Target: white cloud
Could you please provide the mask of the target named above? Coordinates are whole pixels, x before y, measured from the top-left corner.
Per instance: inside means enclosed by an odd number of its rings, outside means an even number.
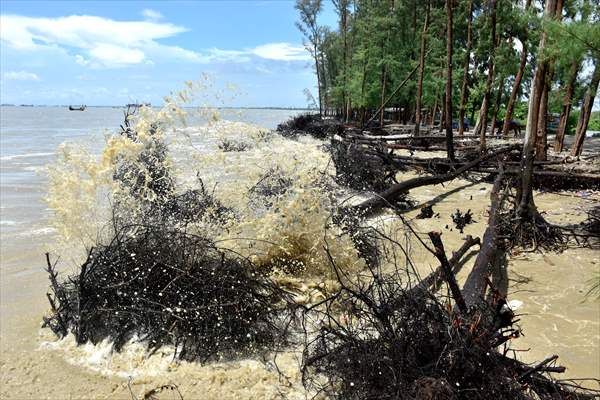
[[[156,61],[177,62],[181,61],[201,64],[225,62],[246,63],[255,58],[284,62],[309,60],[310,56],[303,47],[286,43],[270,43],[240,50],[226,50],[214,48],[199,52],[172,45],[159,44],[160,39],[168,38],[188,30],[184,27],[156,20],[163,16],[154,10],[146,9],[141,13],[150,20],[140,21],[119,21],[95,16],[77,15],[55,18],[42,18],[13,15],[0,15],[0,38],[3,44],[22,51],[38,51],[45,50],[60,51],[71,55],[77,64],[91,68],[120,67],[139,64],[154,65]]]
[[[155,10],[149,9],[144,9],[141,14],[147,19],[155,21],[156,20],[158,20],[164,18],[162,14],[159,12]]]
[[[159,23],[147,21],[118,21],[94,16],[78,15],[56,18],[36,18],[13,15],[0,15],[0,37],[14,47],[31,48],[41,45],[50,45],[69,46],[88,49],[99,43],[119,45],[126,47],[135,47],[150,43],[157,39],[170,37],[187,30],[183,27],[167,23]]]
[[[89,50],[90,56],[106,63],[111,63],[119,65],[126,64],[137,64],[143,61],[145,57],[144,52],[138,49],[134,49],[108,44],[100,44]]]
[[[309,60],[310,56],[307,52],[304,47],[294,46],[289,43],[271,43],[259,46],[258,46],[251,50],[252,53],[262,58],[281,61],[300,61]]]
[[[170,51],[172,46],[160,45],[156,40],[173,36],[187,30],[183,27],[167,23],[160,23],[148,21],[119,21],[93,16],[78,15],[56,18],[36,18],[13,15],[0,15],[0,37],[3,42],[14,48],[24,50],[34,50],[44,48],[73,48],[83,50],[82,54],[76,54],[75,59],[78,64],[92,66],[117,66],[141,63],[146,59],[145,52],[149,49],[156,49],[159,55],[164,50]]]
[[[3,76],[6,80],[11,80],[34,81],[39,81],[40,79],[37,74],[21,70],[22,71],[9,71],[4,73]]]

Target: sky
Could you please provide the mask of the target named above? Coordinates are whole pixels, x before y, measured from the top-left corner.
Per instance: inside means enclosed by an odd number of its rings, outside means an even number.
[[[295,25],[297,15],[293,0],[185,1],[30,1],[0,0],[0,102],[15,104],[57,105],[74,104],[101,105],[119,105],[138,101],[161,105],[163,96],[182,87],[184,81],[200,79],[206,73],[216,88],[236,88],[227,98],[227,106],[253,106],[302,107],[307,105],[305,87],[314,93],[316,82],[309,54],[304,47],[302,34]],[[326,5],[320,22],[333,25],[336,18],[332,6]]]

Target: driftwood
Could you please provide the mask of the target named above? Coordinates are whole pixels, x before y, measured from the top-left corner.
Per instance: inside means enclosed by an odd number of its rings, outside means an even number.
[[[516,149],[516,146],[509,146],[486,154],[472,161],[461,166],[455,170],[445,174],[430,176],[418,177],[410,179],[394,185],[388,189],[361,203],[352,207],[353,211],[362,211],[373,210],[384,207],[390,204],[399,197],[407,193],[411,190],[418,187],[442,183],[452,180],[458,177],[483,162],[507,153]]]
[[[551,190],[558,189],[581,189],[600,190],[600,174],[581,172],[574,170],[559,170],[560,166],[573,163],[572,159],[542,161],[534,163],[533,180],[534,188]],[[450,162],[447,158],[438,157],[430,158],[423,158],[412,156],[405,156],[382,152],[380,148],[371,146],[363,148],[363,152],[374,159],[379,158],[396,167],[397,171],[408,167],[437,174],[447,173],[467,164],[469,161]],[[496,175],[498,170],[496,165],[488,161],[482,161],[477,165],[470,168],[468,172]],[[520,169],[517,161],[506,161],[505,176],[520,176]],[[408,145],[394,145],[382,144],[383,148],[403,148],[416,151],[420,150],[427,151],[433,151],[438,147],[424,148]],[[463,150],[471,150],[470,145],[458,149]]]
[[[476,260],[474,266],[463,287],[463,294],[468,307],[479,303],[483,297],[486,285],[486,279],[494,267],[496,267],[501,258],[500,256],[502,251],[500,247],[498,230],[499,216],[502,200],[500,193],[504,175],[501,167],[500,172],[496,177],[491,195],[491,203],[488,224],[482,240],[480,251]]]
[[[347,129],[344,134],[346,137],[358,140],[362,140],[372,142],[406,142],[404,141],[412,142],[416,142],[424,140],[433,141],[445,142],[446,137],[441,135],[431,135],[417,136],[417,137],[406,134],[373,135],[366,134],[363,132],[357,131],[353,129]],[[480,140],[478,136],[463,136],[454,138],[454,143],[461,142],[476,141]],[[494,138],[496,136],[490,136],[490,138]]]
[[[451,263],[447,259],[441,238],[441,234],[438,232],[429,232],[429,236],[434,246],[436,258],[440,261],[441,265],[442,274],[450,289],[453,297],[458,307],[462,313],[467,313],[467,307],[453,272]]]
[[[481,243],[478,237],[473,238],[472,236],[468,235],[465,239],[465,241],[461,247],[455,252],[454,251],[449,262],[452,267],[452,274],[456,275],[460,271],[462,264],[462,258],[470,248],[476,245],[480,246]],[[429,288],[432,292],[438,291],[443,281],[442,276],[442,267],[440,266],[419,282],[412,290],[426,290]]]
[[[491,397],[499,399],[545,400],[566,399],[593,399],[600,391],[581,388],[575,384],[556,381],[542,374],[562,372],[564,368],[553,365],[557,358],[547,359],[536,365],[530,366],[507,356],[507,350],[501,351],[497,347],[519,336],[520,329],[512,327],[515,315],[510,311],[505,298],[495,296],[489,300],[480,296],[475,308],[458,305],[460,313],[448,313],[448,304],[426,289],[406,288],[406,270],[398,269],[390,274],[384,274],[376,268],[369,268],[370,275],[361,277],[358,282],[349,280],[330,255],[330,262],[337,275],[342,290],[305,311],[303,327],[318,325],[318,332],[305,330],[305,343],[302,361],[302,382],[306,388],[329,399],[487,399]],[[434,252],[445,270],[446,281],[453,282],[452,273],[448,273],[450,262],[444,255],[439,234],[433,233],[429,235],[436,245]],[[453,294],[460,304],[460,298],[466,294],[465,288],[461,292],[454,284]]]

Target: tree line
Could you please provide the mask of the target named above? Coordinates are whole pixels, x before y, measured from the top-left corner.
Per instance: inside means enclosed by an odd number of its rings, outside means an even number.
[[[415,125],[415,135],[419,134],[421,125],[438,125],[451,142],[454,128],[460,136],[468,128],[473,128],[483,150],[489,133],[508,137],[510,129],[524,123],[538,160],[546,159],[549,118],[554,116],[557,123],[550,126],[556,133],[553,145],[556,151],[563,151],[565,134],[576,134],[571,154],[580,156],[600,80],[600,3],[594,0],[331,0],[339,19],[335,30],[319,22],[324,5],[323,0],[297,0],[298,26],[305,36],[305,45],[312,55],[317,81],[317,92],[314,100],[321,114],[334,114],[346,121],[356,121],[363,125],[377,118],[382,125],[385,117]]]

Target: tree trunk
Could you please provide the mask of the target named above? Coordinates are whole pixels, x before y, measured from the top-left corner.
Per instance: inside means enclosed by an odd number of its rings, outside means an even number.
[[[438,102],[438,98],[436,94],[435,102],[434,105],[433,110],[430,121],[430,126],[434,127],[436,112],[437,114]]]
[[[466,52],[463,71],[463,77],[461,91],[461,100],[460,105],[458,126],[459,128],[458,135],[461,136],[464,134],[464,123],[466,107],[468,96],[468,75],[469,70],[470,56],[472,45],[472,21],[473,15],[472,8],[472,0],[468,0],[467,11],[468,15],[467,36]]]
[[[521,181],[521,185],[518,192],[518,201],[519,205],[518,212],[519,217],[523,219],[534,217],[536,211],[532,193],[533,185],[534,149],[536,133],[538,122],[540,102],[542,95],[547,66],[547,62],[543,59],[547,38],[547,34],[544,30],[541,35],[540,42],[538,48],[538,63],[533,80],[529,100],[527,120],[521,163],[521,168],[522,174]],[[547,0],[544,14],[548,17],[552,16],[556,7],[556,0]]]
[[[325,60],[323,52],[321,52],[321,77],[322,91],[321,93],[323,97],[323,107],[326,111],[329,107],[328,100],[327,80],[326,71]]]
[[[484,296],[486,285],[486,279],[495,268],[497,268],[503,252],[499,249],[498,242],[498,225],[500,218],[500,214],[502,199],[500,192],[503,178],[502,168],[495,180],[491,195],[491,204],[489,214],[488,226],[485,231],[478,256],[475,261],[474,265],[463,286],[462,293],[467,306],[471,307],[479,303]]]
[[[444,101],[441,101],[441,112],[439,124],[439,131],[440,133],[443,132],[445,125],[446,113],[446,109],[445,98]]]
[[[347,22],[348,12],[347,4],[343,4],[343,8],[341,10],[341,19],[343,39],[343,82],[342,105],[342,117],[344,121],[348,121],[348,108],[346,108],[346,104],[348,95],[347,85],[348,73],[348,57],[347,34],[347,30],[348,26]]]
[[[417,88],[416,104],[415,113],[415,128],[414,135],[417,136],[419,135],[421,119],[421,103],[423,83],[425,63],[425,59],[426,37],[428,31],[429,17],[429,11],[430,9],[428,1],[426,12],[424,24],[421,39],[420,57],[419,68],[419,78]]]
[[[567,83],[563,102],[563,106],[561,111],[559,124],[555,138],[554,145],[554,152],[560,153],[563,149],[565,133],[572,106],[572,99],[574,92],[574,88],[579,68],[579,61],[574,61],[571,65],[569,73],[569,79]]]
[[[380,126],[383,127],[384,123],[385,105],[385,92],[386,88],[387,70],[385,63],[382,67],[382,80],[381,85],[382,83],[381,100],[380,122]]]
[[[473,103],[471,110],[470,119],[472,121],[474,121],[474,117],[477,106],[476,108],[476,103],[474,100]],[[476,130],[474,126],[474,133],[476,136],[477,132],[477,128]]]
[[[489,99],[494,77],[494,59],[496,43],[496,0],[491,0],[491,5],[490,9],[491,15],[491,40],[490,54],[488,64],[488,73],[484,95],[480,113],[480,151],[485,151],[486,147],[487,116],[489,105]]]
[[[580,156],[583,148],[583,144],[592,110],[594,101],[600,81],[600,59],[596,58],[596,63],[592,79],[585,96],[581,109],[576,132],[575,140],[570,151],[572,156]]]
[[[364,127],[364,124],[366,120],[365,109],[365,97],[366,81],[366,77],[367,67],[369,59],[369,53],[367,50],[367,55],[364,61],[363,66],[362,76],[361,91],[361,108],[363,111],[361,118],[361,127]]]
[[[493,136],[494,134],[497,118],[502,98],[504,94],[504,77],[500,77],[499,80],[499,85],[497,93],[496,100],[491,123],[491,135]]]
[[[535,160],[541,161],[547,159],[547,117],[548,111],[549,77],[551,73],[549,71],[545,77],[540,100],[539,111],[535,142]]]
[[[505,115],[502,130],[502,134],[504,138],[507,138],[509,134],[509,127],[513,116],[514,108],[524,73],[527,62],[528,50],[528,29],[525,27],[523,36],[521,40],[522,46],[522,52],[521,52],[519,68],[512,88]],[[531,0],[527,0],[525,11],[527,12],[531,5]]]
[[[521,83],[524,74],[525,68],[527,61],[528,52],[527,47],[527,39],[524,39],[523,43],[523,47],[520,59],[519,69],[515,78],[510,97],[508,102],[503,124],[502,131],[503,138],[507,138],[509,134],[510,123],[512,120],[514,108]]]
[[[446,133],[447,155],[448,159],[454,160],[454,147],[453,140],[452,117],[452,63],[453,41],[453,0],[446,0],[447,16],[447,68],[446,91],[446,119],[445,117],[446,125]]]
[[[413,189],[418,187],[443,183],[454,179],[466,172],[476,167],[481,163],[497,157],[517,149],[516,145],[502,148],[490,153],[485,154],[480,157],[444,174],[428,176],[421,176],[404,181],[393,185],[387,189],[373,197],[366,200],[359,204],[352,206],[347,208],[357,211],[365,211],[367,210],[374,211],[394,203],[396,199]],[[361,214],[363,217],[367,214]]]
[[[318,56],[316,46],[315,47],[314,52],[315,66],[317,78],[317,82],[319,107],[319,114],[322,118],[323,114],[322,102],[321,81],[322,77],[321,76],[319,67]]]
[[[547,158],[547,138],[548,134],[547,125],[548,103],[548,99],[554,73],[554,68],[555,58],[551,57],[547,62],[546,74],[544,78],[544,85],[540,102],[540,106],[538,120],[538,127],[536,133],[536,146],[535,159],[539,161],[546,160]],[[556,5],[551,17],[558,21],[560,21],[562,17],[562,12],[563,0],[556,0]]]

